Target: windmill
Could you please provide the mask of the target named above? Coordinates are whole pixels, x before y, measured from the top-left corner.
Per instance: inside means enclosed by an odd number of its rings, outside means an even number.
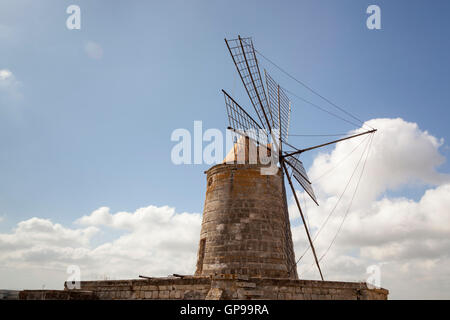
[[[369,130],[343,138],[325,143],[301,149],[295,147],[288,143],[288,137],[291,109],[291,103],[284,89],[264,70],[264,82],[262,77],[253,43],[251,38],[241,38],[239,35],[237,39],[224,40],[256,114],[256,120],[223,89],[229,124],[228,129],[251,140],[258,145],[267,143],[269,135],[272,139],[272,151],[276,150],[282,178],[286,177],[291,189],[305,229],[306,233],[321,279],[324,280],[312,239],[292,180],[291,175],[315,203],[319,205],[309,178],[302,162],[299,158],[302,153],[367,134],[374,133],[376,129]],[[284,151],[285,145],[295,150],[288,152]],[[262,137],[256,133],[266,132]]]

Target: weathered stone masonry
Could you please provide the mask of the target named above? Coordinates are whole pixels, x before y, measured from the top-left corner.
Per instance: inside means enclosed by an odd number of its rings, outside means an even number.
[[[196,275],[228,274],[297,279],[292,241],[283,181],[280,170],[277,175],[261,175],[261,165],[238,164],[221,164],[213,167],[207,171],[207,186],[199,248]]]
[[[213,300],[222,299],[272,299],[295,300],[383,300],[387,299],[388,291],[384,289],[369,289],[365,283],[359,283],[281,279],[255,278],[232,276],[226,277],[222,276],[212,277],[161,278],[132,280],[88,281],[81,282],[81,290],[68,290],[66,286],[65,291],[51,290],[26,290],[19,293],[21,299],[140,299],[179,299],[190,300],[209,299]]]

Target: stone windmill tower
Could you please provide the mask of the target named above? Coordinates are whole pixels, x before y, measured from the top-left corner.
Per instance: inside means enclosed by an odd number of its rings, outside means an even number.
[[[261,175],[262,163],[251,164],[247,156],[245,163],[236,163],[235,158],[244,153],[248,155],[251,140],[241,138],[222,164],[215,165],[206,172],[207,186],[197,263],[196,275],[235,274],[276,278],[285,278],[298,279],[297,272],[294,267],[295,261],[283,178],[281,170],[272,175]]]
[[[283,89],[264,71],[266,85],[265,89],[251,38],[239,38],[225,41],[228,49],[256,113],[258,122],[227,93],[223,89],[229,122],[229,129],[240,137],[222,164],[215,165],[206,172],[207,186],[196,271],[196,276],[219,275],[240,275],[275,278],[298,279],[290,226],[284,179],[286,177],[291,188],[322,280],[323,277],[311,237],[298,200],[291,177],[295,179],[318,206],[318,204],[305,169],[298,157],[303,152],[376,131],[375,129],[306,149],[298,149],[287,143],[291,107],[291,103]],[[288,152],[283,151],[284,144],[295,150]],[[266,167],[271,166],[272,172]]]

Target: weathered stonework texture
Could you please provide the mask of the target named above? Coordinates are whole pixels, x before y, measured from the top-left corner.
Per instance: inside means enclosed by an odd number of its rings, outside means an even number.
[[[242,277],[228,275],[228,276],[195,277],[173,278],[161,278],[130,280],[82,281],[80,290],[68,290],[66,285],[65,291],[49,290],[26,290],[20,292],[20,298],[29,300],[50,299],[64,300],[77,299],[90,299],[113,300],[144,299],[201,300],[205,299],[218,300],[241,300],[246,299],[258,300],[262,299],[287,300],[386,300],[389,292],[384,289],[369,289],[365,283],[279,279]]]
[[[264,277],[297,279],[294,254],[283,180],[281,171],[274,175],[261,175],[261,165],[241,164],[219,164],[207,170],[207,187],[198,255],[196,275],[233,274]]]

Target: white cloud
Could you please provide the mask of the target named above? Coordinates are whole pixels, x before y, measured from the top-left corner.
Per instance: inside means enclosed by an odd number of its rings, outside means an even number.
[[[90,41],[86,43],[85,48],[84,48],[86,53],[90,58],[95,59],[97,60],[102,58],[103,56],[103,49],[98,43],[91,41]]]
[[[10,70],[6,69],[0,69],[0,101],[5,100],[3,101],[14,99],[14,100],[21,99],[22,95],[20,91],[21,83],[17,80],[15,76]]]
[[[2,69],[1,71],[0,69],[0,81],[5,81],[12,77],[12,75],[11,71],[10,71],[6,69]]]
[[[335,242],[322,261],[325,276],[329,279],[364,280],[366,267],[372,264],[382,264],[382,285],[391,290],[391,298],[411,298],[418,297],[439,298],[450,297],[450,280],[448,272],[442,272],[442,269],[450,270],[450,188],[449,176],[438,172],[436,168],[446,160],[438,151],[443,142],[425,131],[421,131],[416,124],[406,122],[401,119],[375,119],[367,123],[379,129],[374,138],[371,151],[368,157],[362,182],[357,191],[356,196]],[[307,202],[306,211],[313,237],[326,220],[332,210],[336,208],[323,228],[315,243],[319,258],[324,254],[335,236],[349,207],[360,171],[358,169],[347,191],[337,205],[338,200],[362,153],[368,140],[362,143],[351,156],[347,157],[361,142],[355,139],[337,145],[331,152],[319,154],[315,159],[309,171],[310,178],[320,177],[323,172],[330,172],[313,184],[319,196],[320,207],[313,205],[311,201]],[[436,186],[427,190],[418,201],[405,197],[388,197],[386,192],[396,190],[400,192],[405,187],[425,187],[431,185]],[[296,226],[293,231],[297,257],[301,256],[307,245],[303,226]],[[310,251],[299,266],[299,271],[303,276],[317,278],[317,275]],[[441,285],[429,285],[427,291],[421,291],[418,295],[412,290],[404,289],[414,285],[421,287],[431,283],[435,281]],[[292,219],[298,219],[298,211],[291,202],[290,213]],[[447,283],[446,290],[442,290],[442,283]],[[434,275],[425,277],[428,272]],[[302,191],[298,193],[303,200]]]
[[[362,184],[358,197],[364,204],[374,199],[387,190],[395,190],[405,185],[418,184],[426,184],[437,185],[446,181],[450,181],[450,176],[436,172],[436,168],[444,162],[445,158],[440,154],[438,149],[443,143],[443,139],[437,139],[426,131],[421,131],[416,124],[397,119],[374,119],[366,123],[378,129],[374,137],[366,167],[364,179],[367,182]],[[315,185],[319,192],[323,192],[329,195],[338,195],[342,190],[342,184],[347,181],[364,147],[364,143],[351,156],[340,164],[329,178],[322,178]],[[313,180],[317,177],[333,168],[355,148],[359,145],[364,136],[335,145],[333,152],[320,154],[315,159],[309,173]]]
[[[439,151],[443,141],[418,128],[416,124],[406,122],[401,119],[377,119],[369,121],[370,125],[379,129],[374,140],[361,185],[343,226],[335,242],[321,263],[326,280],[366,281],[366,268],[374,263],[381,266],[381,284],[390,290],[390,298],[450,298],[450,185],[447,175],[437,172],[438,167],[445,160]],[[161,276],[176,273],[193,274],[201,222],[201,214],[176,213],[174,208],[149,206],[130,212],[112,212],[106,206],[76,220],[76,227],[68,228],[44,219],[34,218],[19,223],[12,233],[0,234],[0,282],[2,287],[15,287],[40,288],[43,282],[49,287],[60,288],[68,275],[64,272],[68,265],[75,264],[81,267],[83,279],[98,279],[105,275],[114,278],[136,278],[139,274]],[[315,159],[309,172],[312,179],[339,165],[314,184],[321,206],[317,207],[309,200],[305,209],[313,236],[326,219],[336,202],[364,149],[364,143],[344,162],[340,162],[360,143],[356,139],[339,144],[331,152],[319,154]],[[315,243],[319,258],[326,252],[347,210],[355,184],[351,184]],[[292,231],[297,259],[308,245],[303,226],[295,224]],[[298,265],[299,274],[304,278],[318,278],[312,257],[309,251]],[[428,188],[419,199],[411,199],[401,189],[415,187]],[[116,235],[113,240],[106,240],[95,246],[104,234]],[[291,217],[299,218],[291,200],[290,207]],[[403,197],[389,196],[389,190],[397,190]],[[299,192],[302,203],[304,193]],[[27,276],[18,277],[19,273]]]
[[[32,279],[24,285],[29,288],[40,288],[43,282],[48,287],[60,288],[68,275],[64,272],[68,266],[74,264],[80,266],[83,279],[99,279],[105,276],[112,278],[136,278],[140,274],[156,276],[166,276],[170,273],[193,273],[201,221],[201,214],[175,213],[174,208],[149,206],[132,212],[119,212],[111,215],[109,208],[103,207],[77,220],[76,223],[85,226],[80,228],[67,228],[45,219],[33,218],[19,223],[12,233],[0,235],[0,258],[2,270],[0,274],[0,282],[3,287],[17,288],[22,282],[8,275],[15,269],[19,272],[37,272],[42,269],[43,274],[53,273],[53,277]],[[101,230],[107,232],[107,226],[125,232],[114,240],[105,242],[97,246],[92,245],[93,237],[101,237]]]

